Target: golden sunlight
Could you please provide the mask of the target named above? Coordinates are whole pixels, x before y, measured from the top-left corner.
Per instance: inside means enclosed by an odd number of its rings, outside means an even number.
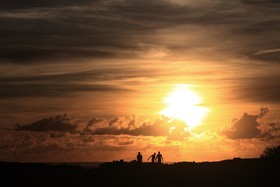
[[[177,85],[175,90],[168,96],[164,99],[164,103],[167,104],[167,108],[161,111],[161,114],[168,117],[172,119],[178,119],[183,121],[186,123],[188,130],[189,130],[201,124],[202,120],[206,115],[208,111],[208,108],[201,106],[198,105],[202,103],[202,99],[197,93],[190,89],[188,85]]]

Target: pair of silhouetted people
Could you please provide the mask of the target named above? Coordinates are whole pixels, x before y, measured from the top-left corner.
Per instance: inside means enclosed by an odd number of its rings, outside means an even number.
[[[159,164],[162,163],[163,159],[163,157],[161,153],[159,151],[158,154],[155,153],[148,158],[149,161],[151,158],[151,162],[154,163],[157,161]],[[140,152],[138,152],[137,157],[137,163],[142,163],[142,160],[143,158]]]
[[[162,163],[163,159],[163,157],[161,153],[159,151],[157,155],[155,154],[157,153],[155,153],[148,158],[148,161],[151,157],[151,162],[154,163],[157,161],[159,164]]]

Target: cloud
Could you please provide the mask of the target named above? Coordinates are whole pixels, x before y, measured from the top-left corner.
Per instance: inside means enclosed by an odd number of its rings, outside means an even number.
[[[249,139],[256,138],[260,140],[268,141],[275,140],[280,140],[280,123],[277,121],[274,122],[264,121],[263,118],[269,111],[270,110],[266,107],[261,107],[258,115],[253,115],[246,113],[244,113],[240,119],[234,119],[230,125],[220,132],[223,135],[231,139]]]
[[[128,63],[121,67],[108,63],[104,69],[98,69],[90,71],[79,71],[85,58],[90,61],[90,70],[110,59],[117,61],[136,59],[147,59],[147,55],[151,52],[155,54],[163,49],[167,52],[165,60],[181,58],[182,59],[203,62],[214,60],[223,63],[229,64],[237,59],[244,58],[251,61],[272,62],[277,64],[279,60],[279,52],[274,51],[280,48],[279,43],[279,4],[275,1],[223,1],[219,0],[209,3],[202,1],[188,1],[188,3],[175,3],[171,1],[160,0],[150,1],[131,0],[111,1],[69,1],[63,0],[58,2],[52,1],[18,1],[14,0],[1,6],[0,25],[1,44],[0,51],[0,68],[6,69],[11,66],[9,73],[0,75],[0,97],[34,97],[38,96],[49,97],[57,96],[61,97],[78,92],[113,91],[129,91],[125,87],[104,81],[116,80],[120,81],[131,78],[148,77],[158,78],[162,74],[161,67],[154,68],[158,70],[145,68],[145,72],[139,65],[131,69],[132,63]],[[244,92],[245,98],[260,100],[275,102],[279,102],[279,81],[272,75],[267,75],[266,80],[253,81],[264,78],[256,76],[237,91]],[[31,69],[35,64],[45,71],[40,74],[35,70],[28,72],[14,72],[13,69]],[[70,64],[77,67],[77,72],[68,72],[64,68]],[[170,72],[170,76],[185,75],[190,72],[186,71],[181,74]],[[44,69],[44,65],[53,65],[52,69]],[[255,68],[256,63],[250,63],[249,69]],[[249,86],[253,89],[243,89]],[[177,69],[186,69],[178,67]]]
[[[280,76],[276,69],[272,70],[275,68],[279,68],[274,66],[271,68],[263,71],[267,71],[269,75],[255,75],[251,77],[241,78],[236,80],[237,84],[233,86],[232,87],[232,93],[237,93],[229,97],[232,99],[235,99],[248,102],[248,101],[262,103],[280,103],[280,96],[279,98],[280,90],[280,81],[279,83]]]
[[[251,57],[258,60],[267,61],[278,63],[280,60],[280,50],[278,49],[274,49],[276,50],[266,50],[257,52],[254,56]]]
[[[41,7],[35,6],[31,9],[27,7],[23,7],[19,10],[2,11],[1,13],[13,15],[13,16],[0,17],[0,20],[5,21],[6,25],[0,27],[2,29],[1,34],[5,34],[7,37],[1,39],[2,44],[7,46],[1,47],[0,58],[2,63],[6,61],[16,63],[37,63],[46,60],[49,64],[52,59],[61,60],[65,59],[86,58],[109,58],[128,57],[138,55],[134,52],[142,49],[138,46],[136,37],[139,29],[143,30],[145,27],[130,21],[126,21],[119,13],[121,12],[114,13],[118,8],[113,4],[108,1],[97,1],[94,3],[87,3],[86,6],[80,5],[74,7],[65,3],[64,6],[50,6],[39,3]],[[16,21],[17,25],[8,24]],[[144,37],[138,34],[139,39]],[[80,24],[74,24],[77,20]],[[16,17],[17,13],[20,16]]]
[[[131,120],[129,121],[128,126],[129,127],[134,127],[136,124],[136,115],[133,115]]]
[[[90,133],[82,135],[76,133],[52,132],[42,133],[35,131],[26,131],[0,130],[0,159],[5,161],[38,162],[60,162],[64,161],[71,162],[96,160],[101,161],[110,161],[118,159],[124,159],[128,161],[135,159],[136,153],[140,151],[146,159],[155,151],[161,151],[166,159],[166,161],[173,161],[190,160],[201,161],[205,160],[205,154],[207,154],[207,160],[219,160],[239,156],[243,157],[256,156],[262,151],[264,146],[279,142],[279,139],[265,139],[271,141],[265,141],[260,144],[259,140],[253,139],[239,140],[229,141],[219,137],[209,137],[188,139],[188,142],[178,142],[184,138],[173,137],[166,132],[159,136],[146,136],[147,133],[143,132],[141,136],[128,134],[122,135],[103,134],[99,135]],[[161,124],[168,123],[167,126],[171,126],[169,121],[162,118],[152,122],[140,123],[136,119],[136,124],[130,130],[140,128],[145,129],[145,125],[149,126],[156,123]],[[134,118],[131,116],[126,118],[119,116],[119,120],[123,121],[121,128],[124,128]],[[183,135],[180,130],[184,127],[183,123],[176,122],[178,129],[178,135],[186,138],[188,135]],[[94,124],[91,128],[104,125],[103,122]],[[271,125],[271,128],[277,128],[276,121],[275,125]],[[115,123],[111,128],[118,128]],[[107,120],[107,128],[110,120]],[[93,118],[87,121],[94,121]]]
[[[262,139],[266,141],[277,140],[279,141],[280,139],[280,123],[278,122],[270,122],[266,123],[266,124],[262,126],[263,130],[263,132],[261,136]]]
[[[124,158],[129,161],[134,157],[134,153],[140,149],[144,150],[147,145],[154,146],[161,145],[165,138],[149,137],[139,137],[124,135],[114,136],[116,135],[90,135],[90,134],[82,136],[76,133],[68,133],[62,136],[58,134],[63,134],[62,132],[40,133],[36,131],[6,131],[0,130],[0,158],[1,160],[17,162],[20,161],[29,162],[33,161],[44,162],[53,161],[51,162],[74,161],[96,160],[101,161],[111,161],[115,159]],[[49,134],[54,133],[53,136]],[[159,143],[157,139],[161,140]]]
[[[280,52],[280,49],[272,49],[268,50],[262,50],[254,54],[257,55],[258,55],[270,53]]]
[[[17,131],[35,131],[40,132],[55,131],[72,132],[76,130],[77,125],[71,124],[69,120],[66,115],[65,113],[62,117],[62,115],[58,115],[54,117],[46,118],[34,122],[30,124],[24,125],[17,125],[16,128]]]
[[[50,138],[60,138],[65,136],[66,135],[59,133],[61,134],[57,133],[50,133]]]
[[[260,110],[260,112],[258,118],[260,119],[269,112],[269,109],[266,107],[262,107]]]
[[[108,127],[98,128],[95,130],[94,130],[93,134],[98,135],[123,135],[123,134],[135,136],[167,136],[169,132],[169,128],[170,127],[166,126],[166,123],[160,120],[159,120],[155,122],[151,124],[152,123],[144,123],[139,126],[140,127],[132,128],[132,129],[129,127],[123,127],[119,128],[115,126]]]
[[[175,120],[171,121],[169,118],[162,116],[162,118],[158,119],[157,119],[153,122],[145,122],[138,124],[139,122],[136,121],[135,114],[134,116],[133,114],[132,119],[124,121],[126,120],[121,120],[117,117],[109,121],[108,125],[104,127],[97,127],[91,131],[87,130],[88,131],[83,133],[89,133],[93,135],[119,135],[142,136],[162,136],[166,137],[171,140],[183,140],[188,137],[190,136],[190,134],[187,130],[185,122],[183,122],[179,120]]]
[[[133,78],[147,77],[152,77],[156,73],[159,71],[155,69],[146,70],[144,73],[135,68],[111,67],[106,68],[101,68],[83,71],[71,72],[60,72],[54,73],[59,70],[53,70],[52,73],[43,74],[37,73],[33,74],[26,73],[23,75],[16,75],[10,76],[0,75],[0,98],[15,97],[34,97],[38,96],[47,97],[59,97],[64,96],[71,95],[83,92],[126,92],[133,91],[133,89],[125,87],[125,85],[116,85],[108,82],[114,80],[123,80]]]
[[[18,10],[27,9],[37,8],[54,7],[73,6],[77,6],[81,5],[86,4],[86,5],[94,1],[88,0],[78,0],[80,1],[72,0],[58,0],[60,1],[52,0],[42,0],[38,1],[30,0],[12,0],[5,2],[1,3],[1,6],[0,10],[15,10],[20,9]],[[98,2],[98,0],[96,0],[93,2]]]
[[[53,83],[61,82],[66,83],[81,82],[85,82],[89,80],[94,79],[97,81],[109,81],[117,79],[135,78],[144,77],[152,77],[153,73],[161,74],[157,68],[153,68],[145,70],[145,72],[139,72],[139,70],[134,67],[129,67],[125,68],[117,66],[111,66],[109,67],[105,67],[94,69],[90,69],[71,72],[54,72],[46,74],[39,74],[41,73],[33,74],[29,74],[8,76],[0,75],[0,80],[1,84],[24,83],[33,83],[44,82],[49,83],[49,82]]]
[[[91,119],[89,122],[88,120],[87,127],[87,128],[91,127],[96,124],[101,123],[105,120],[102,119],[95,118]]]
[[[277,48],[278,37],[274,37],[280,27],[272,28],[267,22],[277,20],[279,13],[270,6],[278,7],[279,3],[275,1],[236,1],[232,2],[216,1],[208,4],[202,1],[180,4],[165,0],[145,1],[135,0],[113,1],[85,1],[61,1],[57,2],[51,1],[30,2],[12,1],[18,3],[4,3],[0,10],[1,14],[0,19],[2,23],[0,27],[0,34],[6,36],[1,38],[2,45],[0,55],[1,63],[11,62],[16,63],[38,63],[45,59],[50,63],[51,59],[88,58],[94,59],[99,58],[119,58],[144,57],[149,50],[156,48],[164,48],[169,50],[176,56],[181,49],[185,49],[194,51],[199,49],[199,56],[207,55],[207,49],[212,48],[218,53],[222,48],[224,52],[240,55],[244,54],[253,58],[256,51],[261,51],[260,47],[271,48]],[[173,35],[182,38],[174,43]],[[264,6],[260,9],[255,6],[260,4],[269,6]],[[193,39],[187,39],[191,33]],[[253,27],[255,32],[248,31]],[[206,27],[208,32],[202,32]],[[263,29],[267,32],[257,32]],[[166,35],[166,37],[159,36]]]
[[[119,119],[118,117],[113,118],[115,119],[110,120],[109,125],[109,127],[111,127],[120,120]]]
[[[263,5],[271,6],[279,4],[279,1],[277,0],[239,0],[243,3],[249,4],[253,5],[258,5],[256,6]]]
[[[1,84],[0,89],[2,90],[0,94],[0,97],[4,98],[23,97],[58,97],[85,92],[107,92],[105,91],[120,92],[129,91],[129,89],[123,88],[113,85],[91,84],[92,85],[87,84],[77,83],[22,83],[15,82],[6,84],[5,83]]]
[[[227,136],[228,138],[233,139],[241,139],[254,138],[258,138],[261,136],[262,132],[260,129],[261,124],[260,123],[259,119],[261,119],[267,112],[268,114],[268,108],[265,107],[260,109],[260,114],[258,115],[253,115],[245,113],[244,113],[240,119],[237,119],[233,121],[231,125],[224,130],[223,129],[222,134]]]

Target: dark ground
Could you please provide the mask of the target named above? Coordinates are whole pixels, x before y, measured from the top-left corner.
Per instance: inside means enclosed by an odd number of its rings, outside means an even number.
[[[196,186],[200,187],[205,186],[221,186],[225,187],[232,186],[236,187],[243,186],[280,186],[280,172],[279,168],[280,164],[280,160],[254,159],[236,159],[217,162],[210,162],[196,163],[184,162],[167,165],[165,164],[148,164],[126,163],[118,162],[102,164],[99,168],[85,169],[79,166],[60,165],[56,166],[44,164],[32,164],[14,163],[0,162],[0,186],[70,186],[110,186],[114,187],[121,186],[141,186],[145,187],[168,186],[172,187],[179,186]]]

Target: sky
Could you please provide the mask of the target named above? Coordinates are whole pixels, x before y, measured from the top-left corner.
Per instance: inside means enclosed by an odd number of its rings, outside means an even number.
[[[141,151],[145,162],[152,153],[161,151],[166,162],[189,161],[210,161],[228,159],[236,157],[249,158],[259,157],[266,146],[280,145],[280,4],[278,0],[234,0],[230,1],[214,0],[81,0],[5,0],[0,2],[0,161],[37,162],[99,162],[123,159],[129,161],[136,159],[136,154]]]

